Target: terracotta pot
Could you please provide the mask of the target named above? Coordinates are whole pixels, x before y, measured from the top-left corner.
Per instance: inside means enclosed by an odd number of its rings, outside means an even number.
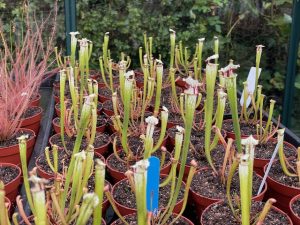
[[[187,218],[183,216],[180,216],[180,218],[185,220],[189,225],[194,225],[194,223],[193,223]],[[117,222],[121,222],[120,219],[118,219],[112,223],[110,224],[112,225],[116,225]],[[132,213],[132,214],[127,215],[123,218],[125,218],[125,220],[129,217],[127,216],[132,216],[136,215],[136,213]],[[173,213],[174,217],[175,216],[178,214]]]
[[[177,78],[176,83],[176,85],[183,88],[186,88],[186,84],[187,85],[185,81],[184,81],[182,77],[179,76],[177,76],[176,80]],[[178,79],[177,80],[178,77],[180,78]]]
[[[32,116],[21,120],[21,128],[25,128],[33,130],[36,134],[38,133],[40,126],[40,122],[42,117],[43,109],[40,107],[34,106],[34,108],[38,108],[40,111],[36,114]]]
[[[112,178],[113,183],[116,183],[122,180],[122,179],[126,179],[125,173],[123,172],[121,172],[114,168],[109,164],[109,160],[114,156],[114,153],[110,154],[106,160],[106,165],[107,171],[110,175]],[[171,160],[168,164],[163,167],[160,171],[161,174],[168,174],[171,168]],[[168,151],[166,154],[170,154]]]
[[[110,137],[109,137],[106,144],[102,145],[103,146],[95,147],[94,150],[95,152],[101,154],[101,155],[105,155],[108,150],[108,147],[110,143]],[[52,140],[53,140],[53,137],[58,136],[60,136],[60,133],[56,133],[58,134],[55,134],[49,138],[49,142],[51,146],[52,145],[54,144]],[[58,146],[59,149],[61,149],[64,147]],[[97,136],[97,133],[96,134]]]
[[[17,144],[14,145],[6,147],[0,147],[0,163],[11,163],[15,165],[20,165],[21,163],[19,149],[19,145]],[[24,131],[32,133],[32,137],[31,138],[27,140],[27,161],[29,161],[29,159],[32,153],[32,151],[34,147],[35,141],[35,136],[36,138],[34,131],[33,131],[29,129],[21,128],[20,131]]]
[[[39,106],[40,101],[41,97],[41,96],[38,92],[36,95],[36,98],[31,101],[30,100],[29,107],[34,106]]]
[[[114,185],[112,190],[111,193],[114,202],[121,215],[124,216],[131,214],[138,212],[137,211],[135,208],[130,208],[123,205],[117,202],[114,198],[114,194],[115,188],[123,181],[128,179],[126,178],[121,180]],[[173,214],[174,213],[178,214],[180,211],[182,207],[183,203],[183,199],[181,200],[176,202],[175,206],[173,210]],[[163,174],[159,175],[162,177],[166,177],[168,175]],[[166,208],[160,208],[160,210],[164,210]],[[185,185],[185,184],[183,181],[182,183]]]
[[[258,158],[254,158],[254,168],[255,172],[262,176],[264,175],[264,169],[265,165],[269,163],[270,161],[270,159],[264,159]],[[286,145],[290,148],[295,150],[295,154],[297,150],[292,144],[291,144],[285,141],[284,140],[284,145]],[[273,138],[272,137],[269,141],[277,143],[277,139]]]
[[[291,187],[284,184],[280,183],[269,176],[267,177],[267,181],[269,189],[267,194],[269,198],[270,197],[274,198],[278,201],[275,204],[275,206],[279,208],[284,211],[284,212],[289,213],[290,209],[289,208],[289,204],[292,198],[295,196],[300,194],[300,188]],[[266,164],[264,168],[264,171],[266,171],[268,164]]]
[[[107,103],[112,101],[109,99],[107,100],[101,103],[103,103],[103,113],[109,117],[114,116],[114,111],[110,109],[109,110],[106,106],[105,108],[106,101]]]
[[[34,221],[34,216],[32,215],[28,217],[27,218],[31,224],[35,224]],[[48,216],[48,220],[51,220],[49,221],[54,225],[60,224],[61,223],[56,223],[58,222],[52,220],[51,218],[49,219],[49,215],[46,216]],[[102,221],[101,225],[106,225],[106,223],[104,219],[102,217]],[[26,224],[23,219],[19,224],[20,225],[26,225]]]
[[[173,121],[169,121],[168,119],[167,125],[167,129],[171,128],[178,125],[181,126],[185,127],[184,126],[180,121],[175,121],[177,122]],[[195,123],[195,118],[196,118],[200,119],[197,117],[201,115],[201,112],[196,110],[195,112],[194,121]],[[170,119],[170,115],[169,113],[169,117]]]
[[[37,166],[37,173],[39,176],[40,177],[47,179],[53,179],[55,175],[53,174],[55,173],[49,173],[42,168],[39,164],[38,162],[41,157],[42,157],[43,153],[36,159],[35,164],[36,168]],[[104,162],[105,162],[105,158],[100,154],[96,152],[95,151],[95,155],[99,158]]]
[[[202,221],[204,220],[203,215],[205,215],[210,209],[212,207],[215,205],[222,203],[222,201],[218,201],[218,202],[212,204],[206,208],[203,212],[201,216],[200,223],[201,225],[205,225],[206,224]],[[285,217],[289,220],[289,224],[284,224],[287,225],[293,225],[293,223],[291,219],[287,214],[276,207],[274,206],[272,206],[272,209],[276,210],[276,211],[285,216],[287,216]]]
[[[18,194],[18,189],[21,182],[21,171],[20,167],[10,163],[0,163],[0,166],[3,167],[3,166],[8,167],[13,167],[17,169],[18,171],[18,175],[13,180],[8,183],[4,185],[4,189],[6,194],[6,196],[10,201],[11,202],[15,202],[17,194]]]
[[[60,133],[60,124],[59,124],[56,122],[57,118],[60,118],[58,117],[57,117],[53,119],[52,122],[53,128],[56,134],[59,133]],[[100,126],[96,127],[96,131],[102,133],[104,133],[106,127],[106,123]]]
[[[112,99],[112,95],[108,96],[102,95],[104,94],[100,94],[98,95],[99,101],[99,102],[103,103],[108,100],[111,100]],[[114,83],[114,88],[117,88],[118,86],[119,85],[115,85]],[[107,87],[103,87],[101,88],[105,88]]]
[[[289,204],[290,214],[292,220],[294,224],[300,224],[300,216],[297,215],[294,211],[292,207],[292,206],[295,201],[300,199],[300,194],[295,196],[291,199],[291,200]]]
[[[192,188],[190,188],[190,195],[189,195],[191,199],[195,202],[196,208],[197,211],[199,215],[203,212],[203,210],[212,204],[223,200],[224,199],[214,198],[210,198],[199,194],[192,190]],[[262,201],[265,194],[268,188],[267,184],[265,184],[263,189],[261,193],[259,195],[255,196],[252,197],[252,200],[257,201]],[[199,173],[204,170],[208,170],[210,168],[203,168],[197,171]],[[264,179],[259,175],[256,175],[258,176],[262,179],[260,180]]]

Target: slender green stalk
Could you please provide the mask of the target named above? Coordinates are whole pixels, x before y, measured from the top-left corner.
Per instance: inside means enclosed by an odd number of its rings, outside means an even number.
[[[128,127],[130,115],[130,111],[131,93],[133,84],[133,80],[125,78],[124,89],[124,115],[122,131],[121,143],[124,150],[127,155],[129,152],[128,145],[127,145]]]
[[[250,225],[250,215],[249,204],[251,207],[251,197],[249,200],[249,186],[248,188],[249,180],[249,170],[248,168],[249,164],[248,159],[249,161],[249,155],[243,155],[241,159],[241,161],[239,165],[240,188],[241,207],[242,221],[242,225]]]
[[[151,151],[151,153],[153,153],[159,149],[163,142],[164,141],[167,127],[168,115],[168,111],[164,106],[163,109],[161,112],[161,125],[160,134],[159,138],[157,142]]]
[[[286,164],[285,160],[284,149],[284,133],[285,129],[283,128],[284,129],[280,129],[277,131],[278,135],[277,137],[279,145],[279,149],[278,151],[280,163],[283,171],[285,175],[292,177],[298,176],[297,175],[290,172],[289,171]]]
[[[241,141],[241,137],[240,126],[238,117],[237,100],[236,78],[238,76],[235,74],[230,75],[230,76],[225,78],[225,83],[231,111],[235,135],[237,148],[239,153],[243,152],[242,151]]]
[[[175,46],[176,36],[176,32],[174,30],[170,29],[169,28],[170,34],[170,63],[169,67],[170,69],[174,68],[174,64],[175,52]]]
[[[60,134],[62,143],[65,151],[67,152],[67,150],[64,136],[65,126],[65,113],[66,107],[64,99],[65,97],[65,88],[66,78],[66,74],[65,70],[61,70],[60,73],[60,112],[61,110],[60,117]]]
[[[171,225],[175,223],[180,217],[183,213],[186,207],[186,203],[187,204],[189,190],[192,182],[192,180],[197,168],[197,165],[195,161],[193,160],[192,159],[191,165],[188,176],[186,183],[184,195],[184,199],[182,207],[178,215],[174,218],[170,224]]]
[[[75,161],[74,155],[79,151],[81,145],[82,139],[87,127],[89,122],[89,118],[91,114],[91,112],[93,101],[93,95],[89,96],[87,96],[86,100],[82,108],[81,115],[78,132],[76,137],[72,155],[68,170],[66,177],[65,185],[64,190],[62,196],[61,206],[59,206],[63,209],[65,208],[66,198],[69,188],[70,182],[71,180],[74,167]]]
[[[215,125],[220,131],[222,128],[223,120],[225,108],[226,101],[227,99],[227,95],[222,89],[218,89],[218,102],[216,114],[215,113],[216,117]],[[215,135],[213,141],[210,146],[210,153],[217,145],[219,140],[219,136],[217,135]]]
[[[101,204],[96,194],[94,193],[88,193],[83,196],[83,202],[80,209],[79,215],[76,222],[76,225],[79,225],[86,224],[90,218],[94,210],[97,206],[97,205]]]
[[[254,224],[259,225],[263,225],[263,223],[265,219],[273,204],[276,203],[276,200],[272,198],[271,198],[269,199],[268,199],[264,206],[264,207],[258,218],[256,223]]]
[[[256,97],[256,89],[258,84],[259,74],[259,69],[261,58],[263,45],[257,45],[256,48],[256,70],[255,83],[254,98]]]
[[[80,33],[76,31],[77,32],[70,32],[71,40],[71,53],[70,57],[71,67],[75,68],[76,54],[77,40],[76,35]]]
[[[69,204],[69,209],[66,220],[69,221],[73,213],[74,208],[76,201],[77,194],[82,191],[77,191],[80,189],[83,175],[84,170],[83,165],[83,163],[86,159],[86,155],[84,151],[77,153],[74,155],[75,161],[75,165],[73,170],[72,179],[72,186]]]
[[[203,48],[203,44],[205,40],[205,38],[202,38],[198,39],[198,50],[197,54],[198,52],[197,57],[198,62],[199,74],[199,80],[201,83],[202,79],[202,58]]]
[[[144,159],[146,159],[150,157],[152,149],[153,149],[153,135],[155,127],[158,123],[158,119],[157,118],[153,116],[148,116],[150,117],[147,117],[145,121],[146,121],[147,125],[146,133],[144,142],[144,146],[145,150],[144,151]]]
[[[213,170],[215,171],[215,170],[210,154],[210,144],[212,125],[213,110],[214,92],[217,73],[217,65],[215,64],[208,63],[206,67],[206,91],[205,112],[205,152],[206,158],[210,165]]]
[[[36,211],[33,202],[33,198],[31,194],[29,179],[28,175],[27,156],[27,137],[23,135],[22,136],[18,138],[20,155],[22,171],[23,173],[23,180],[26,194],[29,205],[34,216],[35,214],[36,216]]]
[[[157,116],[159,112],[160,103],[161,93],[162,83],[163,69],[163,65],[161,61],[159,61],[157,66],[156,69],[156,88],[155,103],[154,112],[154,116]]]
[[[215,55],[219,55],[219,40],[217,36],[214,36],[214,53]],[[218,64],[218,58],[215,59],[215,64]]]
[[[264,129],[263,136],[259,138],[263,140],[268,136],[268,133],[271,122],[273,114],[274,106],[276,102],[275,100],[271,99],[270,101],[270,105],[268,118],[266,126]]]
[[[99,203],[97,207],[95,207],[93,214],[93,224],[96,225],[101,225],[102,219],[102,205],[104,189],[105,179],[105,164],[99,159],[96,160],[95,173],[95,192],[98,197],[100,204]]]
[[[35,223],[39,225],[46,225],[48,224],[47,215],[46,202],[45,198],[45,194],[44,190],[37,188],[37,186],[31,190],[32,192],[32,196],[34,205],[36,212],[36,214],[34,218],[35,219]]]
[[[248,191],[249,197],[247,197],[251,200],[252,199],[253,175],[254,157],[254,152],[255,146],[259,144],[258,140],[254,139],[252,135],[251,134],[248,138],[244,139],[243,138],[241,142],[245,147],[245,151],[248,156],[248,184],[247,186],[249,190]],[[249,213],[251,210],[251,203],[249,206]]]
[[[185,113],[186,111],[185,118],[186,116],[185,132],[183,145],[181,157],[180,163],[181,162],[179,173],[176,186],[174,192],[173,196],[172,194],[172,199],[170,207],[167,209],[168,211],[163,222],[162,221],[163,225],[171,215],[176,203],[179,193],[184,173],[186,161],[190,143],[190,140],[193,123],[195,110],[197,99],[197,94],[190,92],[191,93],[186,93],[186,106]]]
[[[239,164],[240,156],[238,153],[237,157],[235,157],[229,171],[226,183],[226,195],[228,203],[229,206],[234,216],[236,216],[236,212],[233,206],[232,201],[231,192],[230,194],[231,189],[231,185],[233,177],[238,166]]]
[[[138,223],[140,225],[146,225],[147,223],[147,217],[146,198],[146,194],[147,174],[147,169],[149,165],[149,161],[147,160],[140,160],[142,161],[138,161],[134,166],[133,165],[134,171],[135,191],[137,207],[137,211]]]

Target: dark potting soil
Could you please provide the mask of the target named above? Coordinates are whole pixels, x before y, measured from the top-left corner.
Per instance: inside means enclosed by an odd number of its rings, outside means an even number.
[[[213,170],[210,169],[206,170],[201,170],[194,175],[191,186],[191,189],[195,192],[201,195],[209,198],[220,199],[225,199],[226,197],[226,183],[225,185],[221,182],[220,177],[221,176],[214,176],[212,171]],[[239,196],[240,192],[239,186],[240,186],[239,176],[236,172],[232,179],[231,188],[231,194],[232,196],[237,195]],[[255,172],[253,175],[253,196],[256,196],[256,194],[258,190],[262,180],[262,178],[258,177]]]
[[[107,110],[113,111],[113,104],[111,100],[107,100],[109,101],[105,101],[103,104],[103,108]]]
[[[107,121],[105,116],[103,115],[97,115],[97,121],[96,126],[98,127],[106,125]],[[56,117],[54,120],[54,123],[58,126],[60,127],[60,117]],[[74,124],[73,113],[71,119],[71,123],[72,125]]]
[[[20,130],[16,132],[17,133],[13,135],[10,139],[2,141],[0,141],[0,148],[9,147],[7,146],[17,145],[18,143],[18,142],[17,138],[23,135],[28,135],[27,141],[28,140],[34,136],[34,133],[27,130],[26,131],[24,130]]]
[[[300,198],[297,199],[297,200],[293,202],[292,207],[293,212],[300,218]]]
[[[187,165],[190,165],[190,163],[193,159],[197,161],[199,167],[208,166],[210,166],[209,165],[206,159],[205,153],[205,149],[204,144],[205,134],[203,130],[198,131],[198,130],[193,129],[192,131],[191,138],[191,142],[196,150],[190,149],[189,150],[187,158]],[[218,166],[222,165],[225,154],[225,150],[223,145],[219,144],[211,151],[211,156],[213,160],[214,166]],[[168,129],[168,133],[169,137],[175,139],[175,135],[177,131],[176,127],[173,127]],[[213,140],[214,136],[215,135],[211,135],[211,141]],[[222,132],[224,137],[225,136],[224,132]]]
[[[196,146],[196,151],[189,149],[187,157],[187,160],[186,165],[188,165],[190,166],[191,161],[194,159],[197,163],[199,168],[209,166],[209,164],[206,159],[204,148],[204,146],[202,146],[199,150]],[[223,163],[224,158],[225,154],[225,150],[223,146],[224,145],[218,144],[211,152],[211,156],[213,163],[215,167],[220,167]]]
[[[277,161],[275,161],[272,165],[268,176],[280,183],[291,187],[300,189],[299,179],[298,176],[292,177],[285,175],[283,171],[279,160]],[[293,168],[296,168],[296,159],[289,159],[288,161]],[[292,169],[289,169],[290,172],[294,173],[296,173],[290,170]]]
[[[132,136],[128,136],[127,141],[128,141],[128,145],[131,150],[135,156],[142,156],[143,152],[143,148],[144,144],[143,140],[141,139],[139,135],[138,136],[134,135],[130,135]],[[155,128],[155,130],[153,134],[153,143],[154,145],[158,142],[160,134],[160,130],[159,128]],[[118,149],[122,148],[122,146],[121,141],[119,136],[117,136],[117,145]],[[111,140],[113,141],[115,136],[114,134],[110,136],[113,138]],[[166,136],[165,137],[166,139]]]
[[[128,162],[129,164],[126,163],[126,154],[122,151],[120,152],[119,153],[119,157],[125,161],[121,161],[114,155],[113,155],[108,159],[107,163],[114,169],[120,172],[125,173],[129,168],[130,170],[130,166],[134,165],[136,162],[137,161],[141,159],[139,157],[139,159]],[[164,163],[162,168],[163,168],[169,164],[171,160],[171,158],[170,153],[169,155],[168,152],[166,154]],[[151,155],[154,156],[155,156],[161,159],[162,155],[160,150],[158,150]]]
[[[129,225],[138,225],[136,214],[133,215],[125,216],[125,219]],[[185,220],[182,218],[180,218],[172,224],[177,225],[189,225],[189,223]],[[171,223],[175,217],[173,214],[167,221],[165,224],[160,224],[163,225],[167,225]],[[115,225],[125,225],[119,218],[116,222],[115,220]],[[154,218],[154,222],[151,224],[156,224],[159,222],[155,221],[159,219],[160,218]]]
[[[116,201],[122,205],[127,207],[130,208],[136,209],[136,199],[135,194],[131,189],[130,185],[127,179],[119,182],[118,185],[115,185],[114,188],[113,196]],[[159,190],[159,209],[165,208],[167,205],[170,198],[171,183],[170,185],[170,183],[164,187],[160,187]],[[177,201],[177,203],[184,198],[184,191],[185,185],[183,184],[182,183],[181,187]],[[160,178],[160,183],[164,182],[164,178]]]
[[[94,148],[98,148],[110,142],[110,138],[109,135],[105,133],[101,133],[97,132],[95,138],[94,144]],[[76,138],[75,136],[71,137],[72,138],[68,137],[65,133],[65,141],[68,152],[73,150]],[[63,144],[60,135],[53,135],[51,139],[54,145],[55,143],[58,147],[63,148]],[[86,137],[83,137],[82,142],[80,149],[86,149],[88,145],[88,141],[87,141]]]
[[[168,121],[169,123],[173,123],[177,125],[177,124],[183,127],[184,127],[184,123],[180,112],[169,111]],[[202,117],[202,112],[201,114],[196,111],[195,112],[194,120],[197,125],[203,118]]]
[[[234,217],[232,212],[229,206],[224,202],[222,202],[218,204],[215,204],[208,209],[210,210],[207,211],[202,215],[203,221],[202,225],[215,225],[219,224],[230,225],[241,225],[241,222],[237,221],[238,220]],[[289,222],[288,218],[284,215],[275,210],[276,209],[271,208],[271,209],[267,215],[263,223],[265,225],[287,225],[290,223]],[[263,202],[252,202],[251,215],[251,219],[252,217],[251,225],[255,220],[256,216],[260,214],[262,210],[265,203]]]
[[[112,94],[111,90],[109,88],[105,87],[103,87],[99,88],[99,92],[98,90],[99,95],[105,96],[106,97],[111,98]]]
[[[162,106],[166,107],[169,111],[174,111],[173,107],[172,109],[174,103],[172,104],[173,99],[172,94],[172,90],[171,86],[167,86],[169,87],[162,88],[161,95],[160,104],[161,108]],[[176,92],[177,96],[181,96],[180,95],[183,91],[183,89],[179,87],[176,86]],[[150,104],[154,109],[155,103],[155,94],[152,99]]]
[[[22,119],[26,119],[36,115],[40,113],[42,110],[41,108],[37,107],[29,107],[24,113],[22,116]]]
[[[231,114],[231,111],[229,102],[228,99],[225,103],[224,115],[229,114]],[[218,103],[217,98],[217,93],[215,93],[213,104],[213,112],[215,112],[217,108]],[[202,97],[200,105],[200,109],[203,109],[204,105],[204,101],[206,98],[206,93],[204,92],[202,92]],[[239,104],[238,105],[238,112],[240,112],[241,108]]]
[[[64,151],[60,150],[58,152],[58,173],[62,173],[64,167],[67,167],[69,164],[71,159],[71,155],[66,154]],[[53,172],[51,168],[49,166],[47,162],[46,157],[44,153],[43,152],[37,160],[37,166],[41,168],[43,171],[49,174],[53,174]],[[53,156],[51,151],[50,153],[50,159],[53,164]],[[94,155],[94,159],[96,159],[99,157],[96,155]],[[100,160],[104,160],[104,157],[103,159]]]
[[[256,124],[248,123],[244,122],[246,121],[241,121],[240,124],[241,135],[256,135],[257,133],[257,131]],[[225,131],[230,132],[234,132],[233,123],[231,120],[225,120],[222,127]],[[266,125],[266,123],[264,120],[263,122],[263,127],[267,126]]]
[[[113,84],[117,84],[119,83],[119,79],[118,72],[113,71]],[[99,75],[96,77],[97,82],[100,83],[104,83],[102,76],[100,72],[96,72],[98,73],[95,75]],[[109,85],[110,80],[111,79],[107,76],[106,75],[106,80]]]
[[[19,174],[19,170],[17,168],[9,166],[4,165],[0,165],[0,180],[3,181],[4,185],[8,184],[10,182],[16,178]]]
[[[277,138],[275,142],[274,142],[270,140],[269,141],[265,143],[261,143],[256,146],[255,149],[254,154],[255,152],[255,158],[264,159],[271,159],[273,153],[277,144]],[[284,144],[284,153],[287,158],[293,157],[297,156],[297,153],[295,149],[286,144]],[[277,153],[276,158],[278,158],[278,154]]]

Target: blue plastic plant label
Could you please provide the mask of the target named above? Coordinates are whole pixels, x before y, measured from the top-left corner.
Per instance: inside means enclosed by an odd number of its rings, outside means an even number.
[[[149,161],[149,165],[147,173],[147,179],[146,196],[147,210],[150,212],[156,213],[158,210],[159,189],[160,173],[160,161],[157,157],[153,157],[153,156],[148,159]]]

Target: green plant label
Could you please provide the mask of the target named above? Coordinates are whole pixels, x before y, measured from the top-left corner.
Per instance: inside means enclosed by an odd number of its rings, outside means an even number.
[[[247,79],[248,89],[248,93],[252,93],[252,95],[255,90],[256,71],[256,67],[251,67],[250,71],[249,71]],[[244,91],[245,90],[243,90],[240,101],[240,105],[243,106],[244,102],[244,97],[243,99]],[[246,108],[247,107],[250,105],[251,101],[251,100],[250,96],[248,96],[246,104]],[[259,77],[262,69],[260,68],[259,67],[258,74],[258,79]]]

